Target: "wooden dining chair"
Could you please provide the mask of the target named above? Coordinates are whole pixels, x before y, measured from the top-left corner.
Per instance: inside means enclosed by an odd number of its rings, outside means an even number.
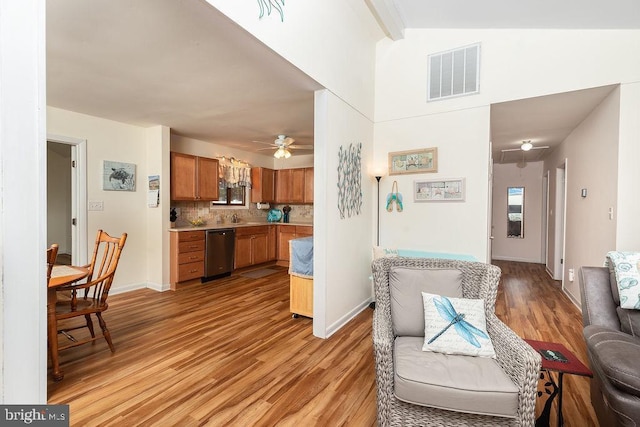
[[[109,331],[101,313],[108,309],[107,298],[114,277],[121,253],[127,237],[127,233],[123,233],[120,237],[112,237],[102,230],[98,230],[96,241],[91,261],[89,265],[89,274],[85,283],[77,283],[60,287],[58,291],[65,292],[71,291],[71,298],[66,300],[60,300],[56,302],[56,318],[58,322],[62,320],[81,316],[85,318],[85,324],[79,326],[59,328],[58,332],[66,336],[72,343],[58,347],[62,350],[95,341],[103,336],[108,344],[111,352],[115,352]],[[75,339],[68,331],[79,329],[87,327],[92,337],[81,340]],[[95,336],[91,314],[97,317],[102,333],[101,337]]]
[[[47,256],[47,285],[49,281],[51,276],[52,270],[56,260],[59,247],[58,244],[53,244],[46,250]]]

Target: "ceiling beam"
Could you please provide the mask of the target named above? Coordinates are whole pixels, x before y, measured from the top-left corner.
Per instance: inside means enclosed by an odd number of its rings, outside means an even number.
[[[397,8],[396,8],[394,0],[365,0],[377,20],[379,25],[392,40],[396,41],[404,38],[404,34],[405,24]]]

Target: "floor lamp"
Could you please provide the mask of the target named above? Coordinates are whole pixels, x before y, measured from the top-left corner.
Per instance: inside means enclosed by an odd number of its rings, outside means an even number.
[[[380,221],[380,214],[379,209],[380,203],[379,205],[380,199],[380,180],[383,176],[375,176],[377,183],[377,206],[376,204],[377,212],[377,238],[376,245],[379,246]]]

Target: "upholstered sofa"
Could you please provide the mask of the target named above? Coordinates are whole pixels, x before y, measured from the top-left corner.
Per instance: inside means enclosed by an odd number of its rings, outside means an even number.
[[[590,365],[594,375],[591,381],[591,401],[601,426],[640,426],[640,310],[621,309],[618,288],[615,282],[615,274],[605,267],[581,267],[579,278],[582,301],[582,310],[584,326],[584,333]]]
[[[501,272],[498,267],[482,263],[456,260],[394,257],[376,259],[372,264],[376,303],[373,321],[373,335],[376,370],[378,426],[533,426],[538,378],[541,356],[495,316],[495,301]],[[453,300],[457,298],[483,300],[480,309],[486,317],[486,329],[495,349],[495,358],[445,354],[438,352],[424,351],[427,302],[423,302],[423,292],[449,297]]]

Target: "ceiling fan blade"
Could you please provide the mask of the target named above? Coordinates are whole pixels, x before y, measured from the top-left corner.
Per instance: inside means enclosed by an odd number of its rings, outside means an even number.
[[[291,145],[286,148],[290,149],[294,149],[309,150],[313,150],[314,148],[313,146],[309,145]]]
[[[257,149],[258,151],[269,150],[275,150],[279,148],[275,146],[270,146],[272,147],[259,148]]]
[[[525,151],[520,148],[515,148],[511,149],[502,149],[501,152],[512,152]],[[539,146],[535,147],[535,146],[529,150],[527,151],[542,149],[547,149],[550,147],[548,146]]]
[[[274,146],[274,144],[270,142],[258,141],[259,140],[254,140],[250,142],[252,142],[261,144],[265,145]]]

